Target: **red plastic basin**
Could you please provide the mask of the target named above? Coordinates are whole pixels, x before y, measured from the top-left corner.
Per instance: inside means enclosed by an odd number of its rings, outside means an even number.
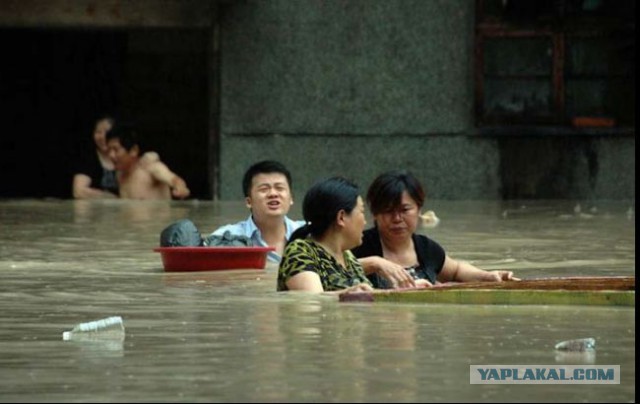
[[[268,252],[276,249],[272,247],[159,247],[152,250],[156,252],[160,252],[165,271],[195,271],[218,270],[243,269],[264,269],[266,264],[267,256]]]

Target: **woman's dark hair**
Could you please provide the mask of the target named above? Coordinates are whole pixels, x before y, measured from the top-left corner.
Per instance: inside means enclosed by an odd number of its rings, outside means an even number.
[[[97,125],[100,121],[106,120],[113,126],[116,121],[115,116],[109,113],[101,113],[103,114],[93,115],[89,118],[84,119],[82,123],[81,122],[82,139],[80,143],[81,147],[78,152],[83,154],[88,149],[92,149],[97,147],[96,142],[95,144],[94,136]]]
[[[372,183],[369,188],[367,194],[367,202],[371,211],[374,215],[391,211],[397,208],[401,205],[402,195],[405,190],[409,195],[417,204],[420,209],[423,206],[425,197],[425,190],[415,176],[410,172],[406,170],[392,170],[379,175]]]
[[[110,121],[108,122],[112,125],[115,123],[116,119],[114,114],[108,113],[101,113],[103,114],[96,115],[96,117],[93,122],[94,127],[94,129],[98,122],[105,120]]]
[[[359,195],[359,189],[357,185],[350,181],[342,177],[333,177],[315,183],[307,192],[304,198],[302,210],[304,219],[306,224],[294,232],[290,238],[289,242],[299,238],[304,238],[310,235],[317,237],[325,233],[335,221],[339,211],[344,210],[347,214],[351,213],[356,206]]]
[[[265,160],[254,164],[245,172],[242,184],[244,196],[248,197],[250,194],[253,178],[260,174],[269,174],[276,173],[284,175],[286,177],[289,187],[292,192],[292,181],[290,172],[282,163],[270,160]]]

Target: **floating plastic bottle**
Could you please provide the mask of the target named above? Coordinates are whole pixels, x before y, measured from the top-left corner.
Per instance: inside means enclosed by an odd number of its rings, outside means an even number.
[[[88,339],[99,339],[124,340],[125,330],[122,317],[118,316],[114,316],[99,320],[77,324],[71,331],[64,331],[62,336],[65,341],[69,340]]]
[[[572,352],[580,352],[591,351],[595,350],[596,339],[592,338],[581,338],[583,339],[578,339],[563,341],[556,344],[555,347],[556,350]]]

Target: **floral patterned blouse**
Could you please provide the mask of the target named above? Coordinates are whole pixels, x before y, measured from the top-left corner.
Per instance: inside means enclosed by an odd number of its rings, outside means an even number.
[[[277,286],[277,291],[287,291],[286,282],[295,275],[304,271],[310,271],[318,274],[324,290],[329,291],[341,290],[362,283],[371,284],[367,278],[361,265],[350,251],[345,251],[344,256],[346,268],[339,264],[335,258],[322,246],[310,239],[296,239],[288,244],[284,251],[282,260],[279,267]]]

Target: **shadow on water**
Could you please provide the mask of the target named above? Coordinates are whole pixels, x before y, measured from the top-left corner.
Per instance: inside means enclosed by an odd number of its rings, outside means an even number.
[[[100,401],[123,402],[198,401],[324,402],[361,401],[395,402],[436,401],[488,402],[635,401],[635,308],[564,306],[512,306],[338,303],[336,297],[274,292],[277,268],[270,264],[266,270],[249,270],[165,273],[156,248],[160,231],[171,222],[188,216],[204,233],[248,215],[241,202],[101,202],[10,200],[0,202],[0,295],[1,315],[0,394],[1,401]],[[441,221],[438,227],[422,230],[457,258],[467,260],[484,269],[512,269],[521,277],[580,275],[635,275],[635,216],[629,214],[629,203],[599,202],[596,210],[576,211],[576,201],[530,202],[464,202],[430,201],[426,208],[435,210]],[[621,385],[470,385],[469,365],[539,364],[621,365]],[[126,332],[125,340],[62,341],[62,332],[79,323],[113,315],[123,316]],[[591,336],[597,340],[597,350],[584,353],[554,351],[558,341]]]

